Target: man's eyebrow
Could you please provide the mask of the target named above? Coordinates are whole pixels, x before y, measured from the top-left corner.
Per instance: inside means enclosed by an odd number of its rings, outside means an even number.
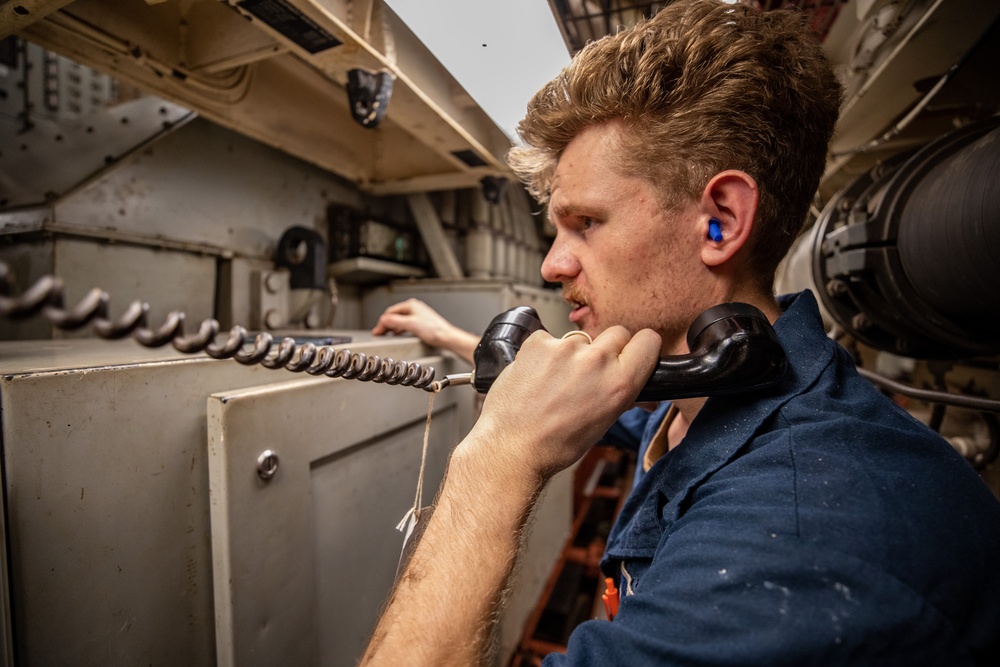
[[[609,215],[607,206],[597,204],[596,202],[588,202],[576,203],[568,202],[549,207],[548,211],[547,218],[550,223],[554,220],[560,219],[590,217],[600,219],[606,219]]]
[[[571,204],[560,204],[558,205],[549,207],[548,218],[551,221],[553,217],[560,218],[576,215],[582,212],[583,208],[577,205]]]

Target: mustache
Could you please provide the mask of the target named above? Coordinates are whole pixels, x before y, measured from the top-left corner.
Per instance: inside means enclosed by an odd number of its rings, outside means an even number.
[[[561,294],[562,298],[566,301],[570,301],[575,303],[584,304],[588,303],[586,296],[582,291],[570,286],[563,287]]]

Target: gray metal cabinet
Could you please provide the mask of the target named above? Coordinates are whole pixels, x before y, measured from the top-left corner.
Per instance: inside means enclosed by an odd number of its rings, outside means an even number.
[[[401,537],[392,529],[413,493],[428,394],[416,389],[304,376],[160,350],[144,350],[131,341],[64,340],[0,344],[0,400],[4,486],[3,599],[3,659],[7,665],[214,665],[236,655],[227,631],[253,625],[255,633],[234,635],[247,641],[245,664],[308,664],[297,660],[260,661],[263,648],[301,644],[323,661],[342,644],[355,650],[363,609],[374,609],[387,589]],[[447,451],[456,437],[459,394],[439,396],[428,495],[433,494]],[[411,361],[428,354],[414,338],[370,339],[350,348]],[[265,446],[279,452],[281,466],[268,486],[255,473],[257,450]],[[353,633],[348,641],[339,629],[321,643],[310,631],[329,621]],[[428,359],[446,373],[450,362],[437,357]],[[232,576],[232,582],[213,576],[213,566]],[[297,626],[282,617],[295,608]],[[355,599],[346,600],[338,588],[343,585]],[[216,594],[234,605],[220,608]],[[210,498],[209,470],[216,485]],[[288,557],[279,564],[276,549]]]

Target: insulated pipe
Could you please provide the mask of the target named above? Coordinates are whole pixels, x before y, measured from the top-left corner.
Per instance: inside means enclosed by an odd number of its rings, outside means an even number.
[[[956,358],[1000,353],[1000,250],[1000,192],[995,185],[1000,175],[1000,117],[993,117],[943,136],[911,155],[897,156],[872,168],[833,197],[818,220],[813,251],[813,276],[823,303],[833,318],[856,338],[872,347],[916,358]]]
[[[490,226],[489,206],[479,189],[472,189],[464,191],[469,201],[470,229],[466,238],[466,256],[467,270],[470,277],[476,279],[490,279],[493,274],[493,236]]]
[[[489,208],[491,221],[491,230],[493,237],[493,264],[492,269],[493,277],[501,280],[509,278],[507,260],[508,255],[507,250],[508,240],[505,235],[503,229],[503,223],[499,211],[496,206],[491,205]]]
[[[903,206],[897,244],[903,269],[913,288],[926,303],[977,337],[995,335],[1000,322],[1000,174],[1000,128],[997,128],[930,168],[920,180]]]

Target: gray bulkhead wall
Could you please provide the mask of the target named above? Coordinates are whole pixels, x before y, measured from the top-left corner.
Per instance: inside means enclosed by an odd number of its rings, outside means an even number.
[[[308,228],[328,237],[330,208],[347,208],[416,231],[403,196],[376,197],[364,194],[352,184],[318,168],[197,117],[178,126],[107,165],[46,205],[0,214],[6,243],[0,249],[0,257],[14,268],[19,292],[43,274],[56,274],[66,281],[67,303],[76,303],[94,285],[109,292],[113,317],[134,299],[149,301],[151,323],[161,322],[170,310],[183,310],[191,323],[214,316],[226,327],[238,324],[261,328],[261,284],[273,267],[275,249],[282,232],[295,225]],[[504,281],[539,287],[542,244],[527,195],[518,186],[510,186],[498,204],[488,203],[478,189],[431,193],[430,198],[444,231],[447,249],[458,261],[463,279]],[[336,307],[324,304],[323,323],[337,329],[370,327],[374,322],[362,320],[361,298],[366,290],[392,278],[368,275],[364,281],[336,278]],[[0,323],[0,338],[26,339],[68,336],[39,320]],[[287,311],[295,310],[294,301],[278,304]],[[277,318],[287,328],[287,318]],[[432,268],[423,273],[433,278]]]

